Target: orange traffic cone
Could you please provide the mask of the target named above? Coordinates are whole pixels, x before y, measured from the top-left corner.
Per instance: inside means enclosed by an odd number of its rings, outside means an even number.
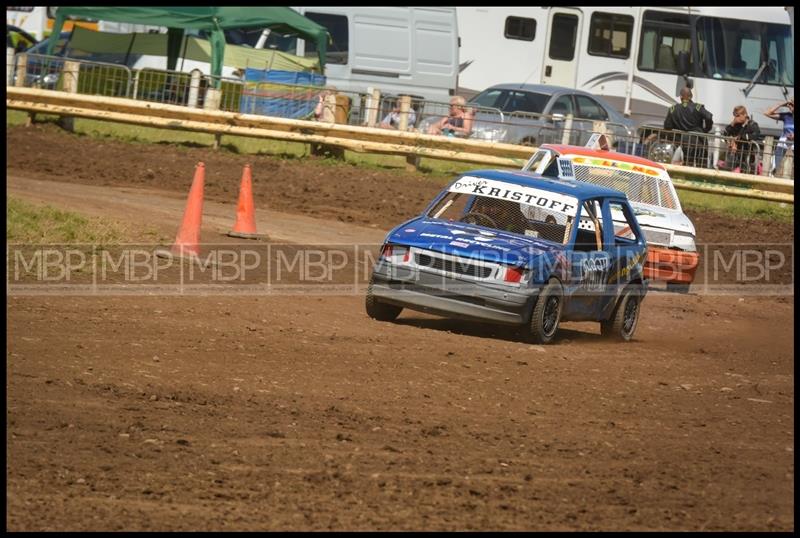
[[[253,197],[252,192],[252,174],[250,164],[245,164],[241,180],[237,211],[236,221],[233,229],[227,233],[228,236],[248,239],[259,239],[266,236],[256,233],[256,226]]]
[[[160,256],[167,256],[171,254],[180,257],[200,257],[200,231],[202,218],[203,196],[204,189],[205,169],[204,163],[200,162],[196,166],[193,181],[190,190],[182,222],[173,245],[169,252],[161,251],[155,253]]]

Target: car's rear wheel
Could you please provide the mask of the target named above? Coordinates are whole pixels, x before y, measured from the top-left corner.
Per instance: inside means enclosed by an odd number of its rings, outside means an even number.
[[[601,322],[601,333],[604,337],[624,341],[630,341],[635,331],[638,324],[642,295],[642,291],[640,285],[632,284],[625,288],[610,319]]]
[[[560,283],[555,279],[550,279],[545,287],[541,291],[532,311],[531,318],[528,328],[530,337],[537,343],[548,344],[552,342],[558,329],[563,305],[563,293]]]
[[[392,321],[396,319],[402,311],[402,307],[386,303],[381,302],[374,297],[372,289],[373,289],[373,281],[371,279],[367,290],[365,304],[368,316],[379,321]]]

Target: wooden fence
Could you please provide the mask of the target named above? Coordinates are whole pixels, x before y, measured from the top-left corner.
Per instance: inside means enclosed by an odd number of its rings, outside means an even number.
[[[334,146],[356,152],[405,156],[410,164],[420,157],[465,162],[504,168],[521,168],[537,148],[532,147],[476,140],[462,139],[376,128],[245,114],[137,101],[131,99],[77,94],[59,91],[7,86],[7,108],[37,113],[55,114],[64,117],[78,117],[162,128],[211,133],[217,135],[232,135]],[[696,191],[780,202],[793,203],[794,182],[790,180],[665,164],[677,188]]]

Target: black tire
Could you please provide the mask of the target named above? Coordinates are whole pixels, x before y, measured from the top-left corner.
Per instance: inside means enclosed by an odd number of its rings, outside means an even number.
[[[541,291],[532,311],[530,322],[528,326],[529,335],[535,343],[548,344],[552,342],[557,332],[563,306],[563,293],[560,283],[555,279],[550,279],[545,287]]]
[[[402,307],[378,301],[372,294],[372,288],[373,284],[371,280],[367,290],[365,304],[368,316],[379,321],[393,321],[398,317],[402,310]]]
[[[666,290],[673,293],[688,294],[689,292],[690,284],[688,284],[677,282],[668,282],[666,285]]]
[[[601,322],[601,333],[604,337],[624,341],[630,341],[635,331],[638,324],[640,310],[642,297],[642,291],[639,285],[632,285],[625,288],[616,306],[611,318]]]

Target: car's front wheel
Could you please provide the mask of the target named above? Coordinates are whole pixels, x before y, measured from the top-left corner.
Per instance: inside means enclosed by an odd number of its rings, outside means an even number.
[[[613,313],[612,317],[601,322],[601,334],[605,337],[630,342],[638,324],[642,295],[640,286],[634,284],[627,287],[623,292]]]
[[[543,344],[548,344],[552,342],[558,329],[563,305],[563,293],[560,283],[555,279],[550,279],[546,285],[541,291],[533,309],[528,329],[531,337],[535,342]]]
[[[402,307],[378,301],[373,294],[373,281],[371,279],[367,290],[365,304],[368,316],[379,321],[392,321],[396,319],[402,311]]]

